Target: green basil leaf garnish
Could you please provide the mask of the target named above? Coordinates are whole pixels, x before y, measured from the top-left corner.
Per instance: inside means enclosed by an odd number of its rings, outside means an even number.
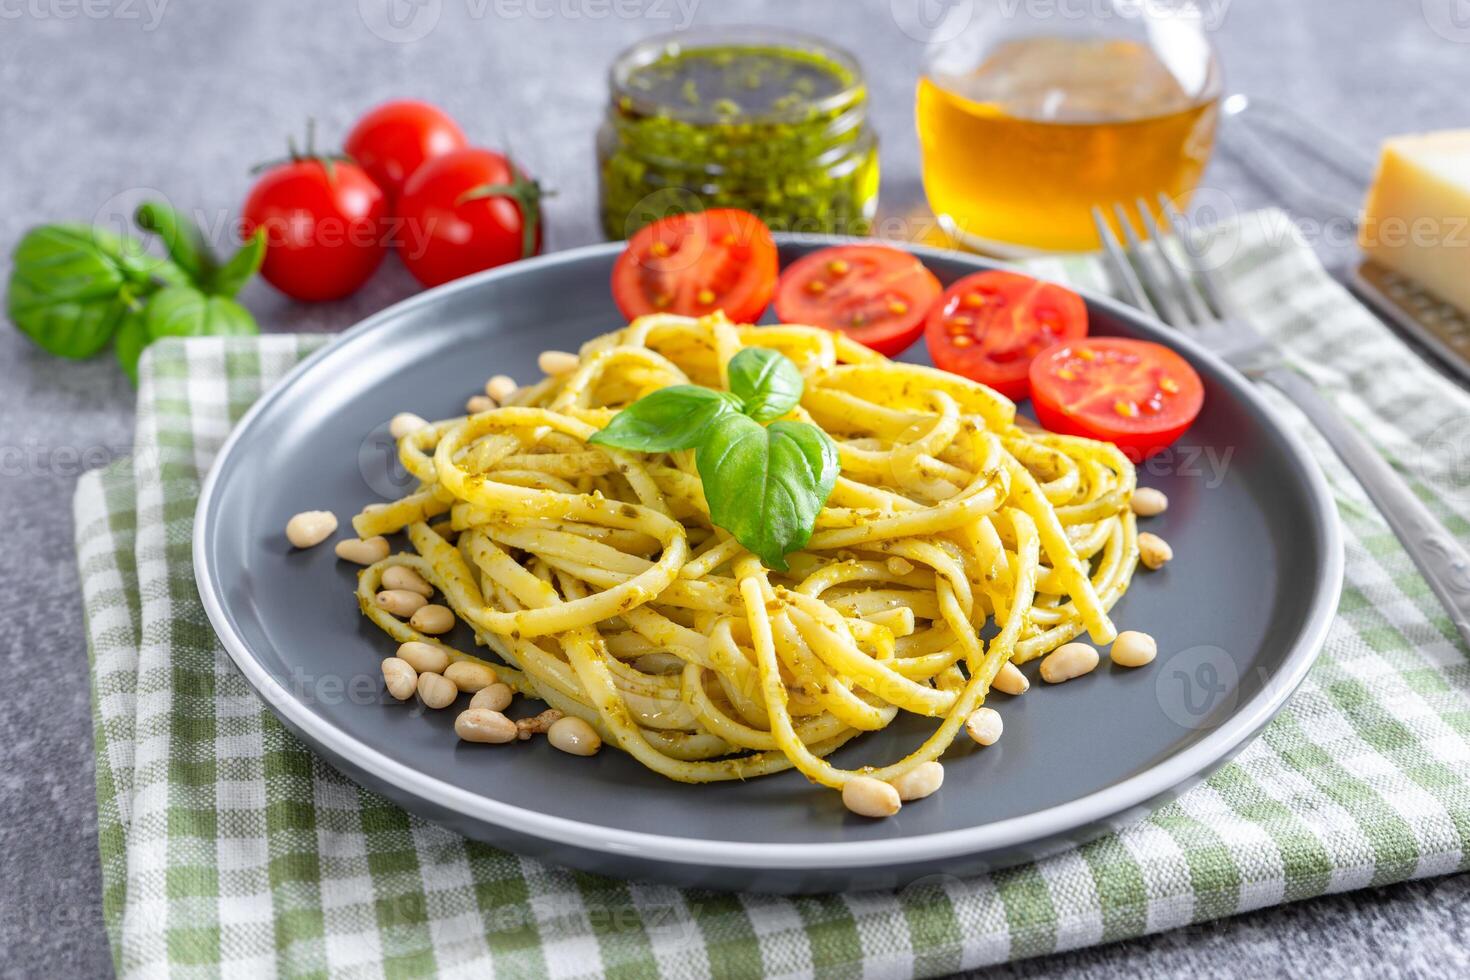
[[[75,225],[50,225],[32,229],[22,238],[15,251],[7,301],[8,316],[23,333],[48,352],[70,358],[88,358],[107,344],[121,321],[125,309],[115,302],[119,293],[131,280],[120,239],[103,230]]]
[[[764,348],[744,348],[729,361],[728,374],[730,392],[740,400],[744,414],[758,422],[766,422],[787,414],[800,400],[804,385],[803,377],[795,364],[788,358],[776,351]]]
[[[160,237],[172,261],[187,273],[191,280],[202,287],[211,282],[216,266],[216,260],[198,227],[193,221],[165,203],[157,201],[147,201],[137,208],[133,218],[139,227]]]
[[[266,230],[262,227],[227,261],[216,269],[209,284],[209,291],[216,295],[231,298],[235,296],[243,286],[260,269],[266,250]]]
[[[644,452],[664,452],[695,447],[699,444],[708,425],[723,415],[738,413],[738,403],[729,394],[694,385],[681,385],[656,390],[615,415],[610,424],[590,438],[591,443]]]
[[[805,422],[777,421],[765,427],[745,415],[728,414],[715,421],[698,450],[696,460],[712,522],[728,531],[770,569],[787,570],[786,555],[805,546],[813,531],[815,520],[832,491],[839,469],[837,448],[823,431]]]
[[[127,310],[117,331],[114,340],[114,352],[121,368],[136,387],[138,381],[138,367],[142,352],[151,341],[146,324],[146,306],[140,303],[136,309]]]
[[[158,292],[148,301],[144,317],[144,323],[150,341],[165,337],[248,335],[259,333],[258,327],[250,313],[232,299],[207,295],[195,288],[187,286],[170,286]]]

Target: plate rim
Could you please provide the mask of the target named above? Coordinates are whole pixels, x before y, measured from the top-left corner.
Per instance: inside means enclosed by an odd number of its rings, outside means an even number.
[[[1339,605],[1345,565],[1340,519],[1324,474],[1302,439],[1249,380],[1186,335],[1107,295],[1069,285],[1089,302],[1142,329],[1153,338],[1211,366],[1273,427],[1303,476],[1313,520],[1325,550],[1325,567],[1313,592],[1308,618],[1273,676],[1211,733],[1166,759],[1096,792],[1029,814],[965,828],[883,840],[818,843],[734,842],[611,828],[512,805],[419,772],[339,729],[274,678],[234,630],[207,560],[219,475],[250,425],[301,377],[348,339],[379,329],[408,311],[484,283],[620,252],[624,242],[604,242],[563,250],[467,276],[401,300],[351,326],[297,364],[256,400],[229,432],[203,481],[194,514],[191,554],[200,599],[214,631],[233,662],[268,707],[313,745],[389,783],[399,792],[509,833],[531,836],[551,845],[578,847],[612,857],[646,855],[676,865],[815,872],[879,868],[995,852],[1050,840],[1113,819],[1189,783],[1226,761],[1279,712],[1316,660]],[[936,260],[973,262],[977,270],[1009,264],[954,250],[916,244],[834,236],[776,233],[777,245],[883,244]]]

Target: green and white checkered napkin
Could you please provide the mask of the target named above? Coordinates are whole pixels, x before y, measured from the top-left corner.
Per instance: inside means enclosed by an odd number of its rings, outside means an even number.
[[[120,974],[269,974],[582,976],[929,975],[1138,935],[1320,894],[1453,871],[1470,864],[1470,673],[1451,624],[1383,521],[1321,441],[1300,420],[1333,488],[1346,532],[1346,589],[1329,640],[1305,684],[1261,737],[1205,783],[1128,828],[1045,861],[965,881],[884,893],[799,898],[690,892],[575,873],[504,853],[418,819],[344,778],[299,743],[260,702],[221,650],[195,592],[189,537],[199,483],[232,425],[253,400],[323,339],[271,336],[159,342],[144,361],[134,458],[82,478],[74,506],[93,675],[100,849],[106,922]],[[1325,274],[1283,215],[1249,215],[1219,241],[1232,291],[1419,487],[1421,495],[1456,534],[1470,532],[1470,496],[1449,446],[1470,429],[1470,398],[1421,362]],[[1096,268],[1047,264],[1041,271],[1098,284]]]

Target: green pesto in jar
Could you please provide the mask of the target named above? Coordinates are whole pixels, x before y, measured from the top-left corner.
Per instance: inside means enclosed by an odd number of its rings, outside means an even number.
[[[733,206],[756,213],[774,230],[867,235],[877,203],[878,171],[876,140],[867,120],[867,90],[856,62],[849,55],[816,41],[749,30],[729,31],[700,38],[683,35],[652,39],[625,51],[612,68],[609,113],[598,135],[602,222],[608,238],[624,238],[651,221],[667,214]]]

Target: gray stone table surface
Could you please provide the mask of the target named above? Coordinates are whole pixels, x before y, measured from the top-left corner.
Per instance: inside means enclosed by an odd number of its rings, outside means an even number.
[[[147,192],[223,220],[235,214],[249,184],[248,166],[281,154],[285,137],[314,115],[324,136],[338,139],[359,111],[389,97],[421,96],[447,107],[479,143],[513,147],[526,166],[559,192],[547,205],[549,249],[597,241],[591,138],[605,98],[604,68],[623,46],[642,35],[694,25],[758,22],[789,26],[832,39],[858,53],[871,81],[875,122],[882,139],[884,213],[923,214],[912,113],[913,85],[926,47],[912,36],[916,16],[972,0],[342,0],[227,2],[168,0],[0,0],[0,252],[7,256],[26,227],[51,220],[116,222]],[[108,355],[80,364],[49,358],[7,326],[0,326],[0,640],[8,696],[0,718],[0,975],[95,976],[112,969],[100,913],[91,732],[82,619],[72,548],[70,501],[77,474],[129,450],[134,394]],[[1289,104],[1365,151],[1393,132],[1465,125],[1470,76],[1470,9],[1455,0],[1207,0],[1229,88]],[[1470,886],[1463,875],[1315,900],[1182,931],[1017,964],[998,972],[1016,976],[1169,974],[1466,975],[1470,933]],[[1285,186],[1227,129],[1205,182],[1216,200],[1241,209],[1276,202],[1294,206],[1325,261],[1340,269],[1353,254],[1343,221],[1294,186]],[[296,306],[257,281],[241,297],[270,331],[337,331],[415,290],[403,268],[391,259],[368,287],[342,303]],[[1101,0],[1003,0],[1002,6],[1059,17]],[[1305,186],[1356,196],[1305,160],[1290,166]]]

